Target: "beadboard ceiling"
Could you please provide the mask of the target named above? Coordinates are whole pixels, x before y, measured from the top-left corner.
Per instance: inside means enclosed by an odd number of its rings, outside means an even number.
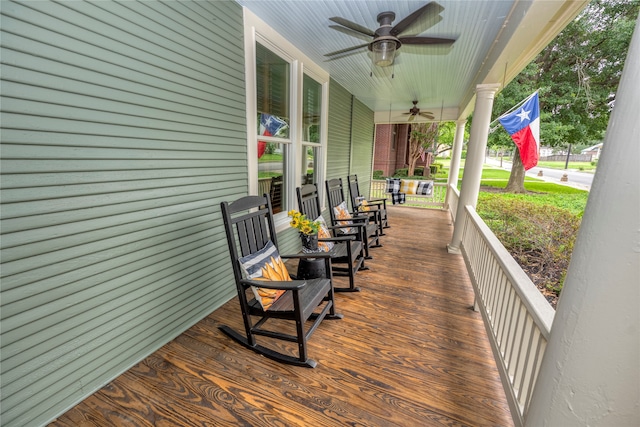
[[[440,14],[442,20],[419,35],[457,39],[452,47],[416,46],[402,45],[393,67],[372,67],[370,53],[365,47],[351,54],[328,60],[324,54],[368,42],[367,41],[330,28],[334,23],[328,18],[338,16],[375,31],[379,26],[376,17],[380,12],[393,11],[397,15],[394,24],[427,3],[423,1],[397,0],[237,0],[325,70],[339,83],[375,112],[376,123],[407,121],[406,113],[412,106],[412,101],[417,100],[420,111],[433,113],[435,120],[454,120],[465,117],[472,112],[475,87],[479,84],[508,83],[585,7],[587,0],[437,0],[444,9]]]

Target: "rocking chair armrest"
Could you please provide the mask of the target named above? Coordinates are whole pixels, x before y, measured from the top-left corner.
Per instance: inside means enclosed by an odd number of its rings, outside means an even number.
[[[346,235],[342,236],[336,237],[318,239],[319,242],[339,242],[355,240],[355,236],[351,235]],[[343,228],[341,227],[335,227],[338,228]]]
[[[352,213],[352,218],[350,218],[354,221],[353,225],[356,226],[360,226],[364,225],[368,222],[369,218],[369,214],[362,215],[362,213],[360,212],[354,212],[356,213]]]
[[[262,288],[282,290],[295,290],[303,288],[307,284],[306,280],[280,281],[266,281],[246,279],[242,279],[241,283],[248,286],[253,286]]]
[[[361,217],[363,218],[355,218],[356,221],[352,221],[352,223],[351,224],[339,225],[335,225],[329,226],[327,227],[331,230],[340,230],[345,228],[354,227],[360,229],[366,227],[368,218]],[[338,221],[349,221],[347,220],[335,220]],[[346,233],[347,235],[352,233]],[[353,217],[349,220],[354,219]]]
[[[281,253],[280,257],[284,259],[296,259],[319,258],[331,258],[331,256],[329,252],[317,251],[319,252],[305,253],[294,254],[282,255]]]
[[[386,204],[386,199],[372,199],[374,200],[369,200],[367,201],[368,205],[373,206],[377,206],[375,207],[381,206]]]

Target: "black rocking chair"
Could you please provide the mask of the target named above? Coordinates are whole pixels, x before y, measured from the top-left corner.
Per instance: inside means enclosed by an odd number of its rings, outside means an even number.
[[[241,259],[255,254],[268,247],[271,241],[277,250],[277,242],[270,199],[266,194],[262,196],[245,196],[231,203],[221,202],[221,208],[237,291],[245,329],[245,336],[226,325],[220,325],[220,330],[241,344],[273,360],[298,366],[315,367],[317,362],[307,357],[307,341],[325,317],[329,319],[339,319],[343,317],[335,311],[330,257],[328,253],[312,254],[280,255],[281,259],[292,258],[324,258],[327,277],[303,280],[279,281],[252,280],[244,277]],[[298,347],[298,356],[286,354],[264,346],[257,343],[257,335],[297,343]],[[266,310],[254,296],[251,287],[270,290],[274,289],[284,291]],[[272,319],[282,319],[291,321],[291,331],[295,330],[295,334],[283,329],[283,323],[278,323],[267,329],[267,322]]]
[[[358,270],[364,270],[368,269],[364,263],[364,249],[363,242],[355,239],[355,236],[336,236],[337,230],[343,228],[340,226],[327,225],[333,236],[332,238],[320,239],[318,241],[333,242],[334,246],[331,250],[331,264],[334,275],[347,275],[349,278],[349,288],[333,288],[337,292],[351,292],[358,291],[361,289],[355,286],[355,275]],[[318,191],[317,184],[307,184],[297,188],[296,189],[299,211],[312,221],[321,216],[321,209]]]
[[[351,202],[352,210],[360,212],[359,207],[362,203],[362,200],[366,201],[366,206],[370,209],[364,212],[369,212],[371,216],[378,226],[379,235],[383,237],[384,233],[383,228],[389,228],[386,204],[386,198],[370,199],[365,198],[361,193],[359,187],[357,175],[349,175],[347,178]]]
[[[377,224],[369,221],[369,215],[362,215],[357,212],[349,212],[351,216],[352,225],[358,229],[357,233],[364,244],[365,258],[370,259],[369,249],[382,246],[379,240],[379,232]],[[339,219],[333,209],[344,203],[346,207],[346,202],[341,178],[338,178],[325,181],[328,203],[332,226],[340,225],[344,228],[343,220]]]

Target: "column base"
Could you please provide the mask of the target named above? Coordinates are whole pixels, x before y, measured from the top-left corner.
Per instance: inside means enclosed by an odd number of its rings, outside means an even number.
[[[447,252],[451,254],[461,254],[461,252],[460,248],[453,246],[452,247],[449,243],[447,246]]]

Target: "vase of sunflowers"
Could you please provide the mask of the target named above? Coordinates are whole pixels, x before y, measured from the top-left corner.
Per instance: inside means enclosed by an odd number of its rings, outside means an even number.
[[[291,218],[290,226],[298,230],[302,243],[304,252],[318,252],[318,231],[321,224],[317,221],[310,221],[306,216],[295,210],[290,210],[287,215]]]

